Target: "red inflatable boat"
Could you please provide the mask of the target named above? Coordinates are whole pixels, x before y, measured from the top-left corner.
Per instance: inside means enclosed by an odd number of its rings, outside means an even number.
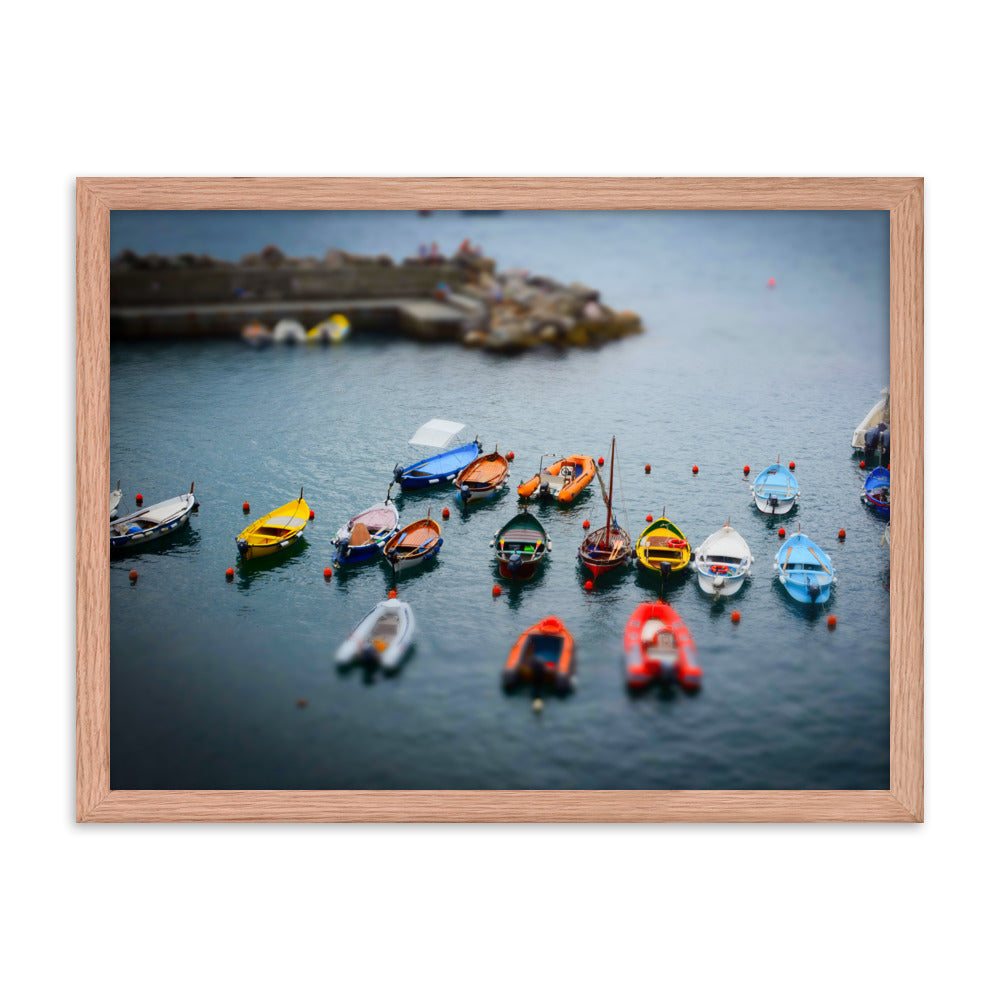
[[[686,690],[697,690],[701,683],[702,671],[697,662],[697,652],[693,641],[682,619],[667,603],[657,602],[639,604],[626,626],[624,638],[626,681],[629,688],[643,688],[656,681],[668,684],[676,682]]]

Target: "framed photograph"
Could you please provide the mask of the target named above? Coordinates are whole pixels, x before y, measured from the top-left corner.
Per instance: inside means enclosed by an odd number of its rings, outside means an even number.
[[[80,178],[77,183],[77,821],[95,822],[923,822],[923,184],[920,178]]]

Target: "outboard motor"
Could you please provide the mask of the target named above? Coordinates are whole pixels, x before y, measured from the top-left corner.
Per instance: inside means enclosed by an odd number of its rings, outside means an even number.
[[[401,483],[402,474],[404,470],[404,466],[397,464],[394,468],[393,472],[394,482],[397,483]]]
[[[468,503],[471,498],[471,491],[470,487],[466,484],[462,484],[460,488],[460,495],[463,503]]]
[[[347,538],[342,538],[334,541],[335,548],[337,554],[336,558],[340,561],[345,561],[349,547],[349,542]]]
[[[520,569],[523,563],[523,558],[521,552],[515,552],[510,557],[508,561],[508,566],[512,573],[517,573]]]
[[[370,668],[377,666],[379,662],[379,653],[371,642],[366,642],[361,648],[359,652],[358,657],[361,663]]]
[[[542,483],[539,488],[539,495],[541,498],[548,499],[551,497],[551,492],[550,487],[548,483]]]
[[[249,544],[246,539],[237,539],[237,547],[238,551],[241,556],[246,557],[249,548]]]
[[[768,498],[768,502],[772,509],[772,513],[776,508],[779,501],[777,497],[773,496]]]
[[[676,662],[667,663],[662,661],[659,670],[659,680],[663,683],[668,684],[677,681],[677,673]]]
[[[540,686],[545,680],[546,676],[546,661],[542,657],[535,655],[530,659],[529,667],[533,683]]]
[[[813,582],[809,582],[807,585],[807,591],[812,602],[816,601],[820,595],[821,589],[819,585]]]

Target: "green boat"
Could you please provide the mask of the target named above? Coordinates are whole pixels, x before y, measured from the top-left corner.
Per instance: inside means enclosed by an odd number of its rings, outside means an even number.
[[[511,519],[496,532],[490,545],[494,550],[501,576],[507,579],[528,579],[532,577],[542,560],[551,549],[551,541],[548,534],[538,519],[528,512],[521,512]]]

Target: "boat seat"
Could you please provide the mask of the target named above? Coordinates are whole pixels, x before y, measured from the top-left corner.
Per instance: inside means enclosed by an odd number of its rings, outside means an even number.
[[[359,547],[371,544],[372,538],[365,524],[359,521],[354,525],[349,538],[349,545],[352,547]]]

